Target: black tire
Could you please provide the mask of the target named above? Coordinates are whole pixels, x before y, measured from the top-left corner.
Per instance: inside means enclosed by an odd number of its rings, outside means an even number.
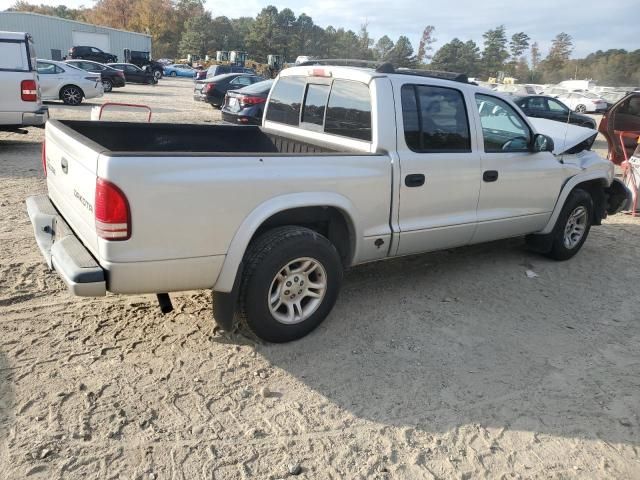
[[[157,81],[163,77],[163,72],[161,70],[157,69],[155,70],[154,70],[153,74]]]
[[[170,73],[171,78],[172,77],[176,77],[177,76],[177,72],[174,71]]]
[[[283,226],[266,232],[251,244],[244,258],[244,269],[240,287],[238,306],[238,321],[241,332],[248,333],[268,342],[281,343],[302,338],[318,326],[330,312],[336,301],[342,280],[343,272],[340,257],[334,245],[325,237],[310,229],[296,226]],[[325,274],[325,288],[324,293],[317,306],[311,308],[308,317],[296,323],[284,323],[275,317],[270,308],[268,299],[277,276],[288,265],[300,258],[311,259],[321,265],[325,272],[317,273],[322,269],[316,269],[315,276]],[[307,283],[319,279],[311,280],[308,276]],[[305,300],[301,297],[300,304]]]
[[[111,92],[113,88],[113,84],[111,80],[107,79],[103,79],[102,82],[103,88],[105,93]]]
[[[568,260],[578,253],[588,236],[592,222],[594,209],[591,195],[583,189],[576,188],[568,196],[551,233],[547,235],[534,235],[527,237],[527,243],[535,250],[550,258],[560,261]],[[568,246],[565,242],[565,231],[569,223],[571,216],[581,208],[586,209],[586,214],[584,230],[579,240],[575,244]],[[545,244],[545,248],[540,246]]]
[[[63,87],[60,91],[60,97],[63,102],[67,105],[75,106],[80,105],[84,96],[83,90],[76,86],[72,85],[68,85]]]

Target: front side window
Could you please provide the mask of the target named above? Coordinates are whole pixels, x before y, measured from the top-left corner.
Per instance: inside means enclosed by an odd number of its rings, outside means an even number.
[[[506,102],[499,98],[482,94],[476,94],[476,101],[479,112],[483,132],[485,152],[515,152],[528,151],[531,137],[530,131],[527,125],[512,107]]]
[[[298,126],[301,106],[305,85],[305,78],[300,76],[288,76],[282,78],[276,82],[272,91],[271,96],[266,115],[266,120],[272,121],[289,125]]]
[[[345,80],[335,80],[332,85],[327,108],[324,132],[328,133],[362,140],[371,141],[372,136],[371,125],[371,100],[368,86],[363,83]]]
[[[401,98],[405,136],[405,140],[409,148],[414,151],[423,153],[448,152],[471,152],[470,134],[467,114],[462,93],[455,89],[422,85],[403,85],[401,92]]]
[[[567,112],[568,110],[569,109],[558,101],[553,99],[547,99],[548,107],[549,105],[549,110],[553,112]]]
[[[545,99],[540,97],[534,97],[529,99],[528,108],[532,110],[538,111],[542,111],[546,110]]]
[[[305,98],[301,122],[322,126],[323,125],[325,109],[330,88],[328,85],[323,85],[309,84],[307,87],[307,91]]]

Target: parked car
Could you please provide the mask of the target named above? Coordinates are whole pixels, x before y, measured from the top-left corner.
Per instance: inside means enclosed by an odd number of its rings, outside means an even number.
[[[67,59],[83,59],[95,61],[101,63],[117,62],[117,56],[103,51],[97,47],[87,46],[74,46],[69,50]]]
[[[194,100],[210,103],[213,107],[219,107],[223,104],[225,95],[228,90],[241,88],[264,80],[264,78],[256,75],[237,73],[230,73],[210,78],[200,81],[196,81],[194,87]]]
[[[603,91],[598,94],[602,99],[606,101],[607,105],[607,110],[611,108],[615,104],[629,93],[628,91],[623,91],[614,90],[610,91]]]
[[[80,105],[83,99],[89,99],[103,96],[103,86],[100,74],[88,72],[67,63],[48,60],[37,60],[37,70],[40,84],[42,99],[50,101],[55,100],[62,100],[65,104],[75,106]]]
[[[556,99],[559,95],[563,95],[571,92],[568,89],[560,87],[554,86],[552,86],[546,89],[545,89],[543,93]]]
[[[274,80],[270,79],[255,83],[237,90],[228,90],[226,94],[222,108],[222,117],[225,121],[238,124],[244,124],[261,125],[263,114],[267,99]]]
[[[181,77],[187,77],[192,78],[194,77],[195,69],[187,64],[172,64],[170,65],[164,66],[164,75],[174,77],[178,76]]]
[[[258,75],[254,69],[245,67],[228,65],[211,65],[205,72],[205,78],[210,78],[221,75],[229,73],[244,73],[254,75]],[[196,77],[196,79],[202,79],[197,77]]]
[[[528,246],[553,259],[566,261],[580,251],[592,227],[629,204],[630,192],[614,175],[614,165],[588,150],[575,150],[594,130],[543,119],[527,119],[513,102],[473,84],[394,70],[387,63],[382,70],[332,66],[294,67],[283,70],[272,87],[261,126],[167,124],[52,120],[47,123],[43,151],[48,195],[27,198],[27,208],[37,242],[47,262],[77,296],[104,296],[107,291],[122,294],[156,293],[164,312],[172,310],[168,292],[213,289],[214,318],[228,331],[237,318],[241,329],[270,342],[297,340],[317,327],[328,315],[336,301],[345,268],[366,262],[525,235]],[[483,116],[474,105],[488,105]]]
[[[539,95],[528,95],[513,98],[514,103],[519,106],[528,117],[545,118],[565,123],[569,123],[593,129],[597,129],[596,121],[589,116],[574,112],[560,101],[549,96]]]
[[[151,60],[150,52],[140,51],[134,51],[132,50],[128,52],[128,61],[126,62],[137,66],[142,69],[150,70],[157,80],[159,80],[163,77],[164,73],[164,65],[161,63],[152,59]]]
[[[600,122],[599,131],[606,138],[608,145],[608,156],[610,160],[617,164],[621,163],[624,159],[624,155],[620,141],[620,137],[616,132],[624,131],[640,133],[640,92],[629,93],[629,94],[617,102],[605,113]],[[632,155],[637,145],[637,141],[632,138],[624,137],[623,139],[628,158]]]
[[[579,113],[594,112],[603,112],[607,110],[607,103],[601,97],[589,92],[573,92],[560,95],[557,98],[574,111]]]
[[[158,81],[151,71],[147,69],[142,69],[136,65],[125,63],[110,63],[108,66],[123,72],[127,83],[146,84],[156,85]]]
[[[66,60],[65,63],[76,67],[86,71],[100,74],[103,86],[104,92],[111,92],[113,88],[125,87],[126,83],[124,72],[104,64],[87,60]]]
[[[0,130],[22,131],[22,127],[36,126],[40,127],[44,125],[48,118],[48,108],[42,105],[41,95],[36,66],[36,55],[32,37],[28,33],[8,32],[0,31]]]

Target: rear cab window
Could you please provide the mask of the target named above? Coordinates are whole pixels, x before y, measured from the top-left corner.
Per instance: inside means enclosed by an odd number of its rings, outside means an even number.
[[[32,70],[32,66],[26,40],[8,40],[2,39],[0,42],[0,71],[9,71],[28,72]]]
[[[266,120],[339,136],[370,142],[372,138],[371,119],[371,98],[368,85],[355,81],[338,79],[328,82],[318,82],[311,77],[287,76],[277,81],[271,93],[270,101],[267,109]]]

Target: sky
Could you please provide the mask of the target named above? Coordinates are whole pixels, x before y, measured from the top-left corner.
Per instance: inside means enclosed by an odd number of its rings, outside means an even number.
[[[255,16],[261,9],[270,4],[275,5],[278,9],[289,8],[297,15],[304,13],[312,17],[315,23],[323,27],[330,25],[358,31],[361,24],[367,22],[370,34],[375,40],[387,33],[394,41],[401,35],[408,35],[416,52],[422,31],[427,24],[436,26],[434,51],[455,37],[465,41],[471,38],[482,48],[482,33],[501,24],[505,25],[509,37],[514,33],[523,31],[540,44],[544,56],[554,36],[563,31],[571,35],[574,41],[573,58],[579,58],[597,50],[620,48],[631,50],[640,48],[639,25],[640,4],[638,0],[611,0],[605,1],[571,0],[452,0],[437,1],[431,0],[288,0],[269,1],[264,0],[207,0],[207,8],[212,11],[213,16],[225,15],[231,18],[242,16]],[[69,7],[90,6],[95,2],[89,0],[34,0],[30,3],[41,3],[55,5],[63,3]],[[0,0],[0,10],[8,8],[15,0]]]

